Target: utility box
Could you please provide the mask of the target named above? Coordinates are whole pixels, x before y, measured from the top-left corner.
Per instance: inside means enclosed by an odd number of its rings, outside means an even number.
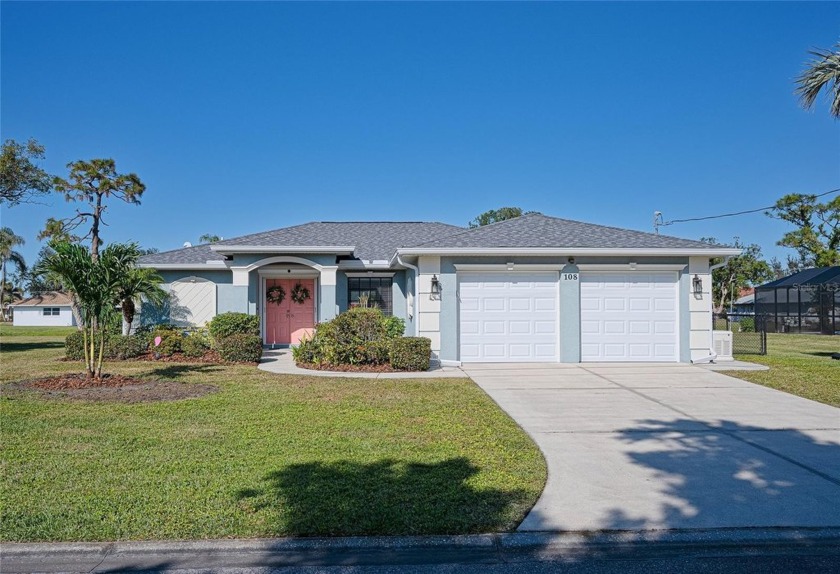
[[[713,343],[714,351],[717,355],[716,361],[733,361],[733,335],[732,331],[713,331]]]

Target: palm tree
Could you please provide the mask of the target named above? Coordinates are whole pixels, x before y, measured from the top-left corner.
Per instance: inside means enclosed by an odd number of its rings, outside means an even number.
[[[154,269],[132,267],[117,281],[117,299],[122,312],[123,320],[123,335],[130,334],[136,311],[136,301],[144,300],[154,305],[162,305],[166,299],[167,293],[159,286],[164,282]]]
[[[814,57],[800,76],[796,78],[797,87],[795,93],[799,95],[802,106],[806,109],[812,108],[820,92],[824,89],[830,89],[830,95],[831,101],[830,112],[833,117],[840,118],[840,43],[837,43],[834,51],[820,49],[816,49],[809,52]]]
[[[0,230],[0,266],[2,266],[2,277],[0,277],[0,284],[6,285],[7,272],[7,263],[12,263],[22,272],[26,270],[26,264],[22,255],[14,249],[17,246],[25,244],[24,238],[14,233],[10,227],[2,227]]]
[[[120,301],[121,287],[130,273],[135,270],[134,264],[139,256],[137,244],[111,244],[101,251],[96,259],[88,250],[77,244],[61,242],[51,244],[52,252],[41,261],[37,272],[59,278],[62,284],[75,295],[82,312],[82,325],[87,378],[101,379],[105,343],[106,326],[117,314],[117,306]]]

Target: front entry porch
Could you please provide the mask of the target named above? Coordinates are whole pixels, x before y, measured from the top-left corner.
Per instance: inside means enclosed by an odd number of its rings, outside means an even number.
[[[315,278],[277,278],[265,277],[263,287],[264,299],[264,344],[271,346],[285,346],[298,344],[303,337],[310,335],[314,329],[317,319]]]

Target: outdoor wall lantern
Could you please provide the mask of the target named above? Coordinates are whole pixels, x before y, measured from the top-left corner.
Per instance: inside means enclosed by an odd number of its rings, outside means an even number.
[[[696,295],[702,294],[703,284],[702,286],[702,281],[699,275],[695,274],[692,281],[693,293]]]
[[[431,279],[431,295],[441,295],[442,287],[440,282],[435,273]]]

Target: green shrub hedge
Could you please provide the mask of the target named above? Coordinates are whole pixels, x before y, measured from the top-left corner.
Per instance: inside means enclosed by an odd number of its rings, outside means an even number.
[[[324,367],[347,365],[366,365],[373,366],[389,364],[396,370],[427,370],[429,366],[430,344],[429,339],[403,338],[405,323],[401,318],[385,317],[379,309],[371,308],[352,308],[332,320],[318,325],[312,337],[304,340],[291,350],[296,363],[312,364]]]
[[[423,337],[401,337],[395,339],[390,342],[390,347],[389,358],[391,366],[396,370],[407,371],[424,371],[428,370],[430,366],[431,348],[431,339]]]
[[[118,334],[108,334],[106,338],[104,357],[110,359],[127,359],[136,357],[145,353],[148,348],[147,338],[140,335],[123,336]],[[67,336],[65,340],[65,355],[67,359],[74,360],[84,360],[84,336],[81,330]]]
[[[245,313],[239,313],[230,312],[217,315],[209,322],[208,326],[210,335],[214,342],[218,344],[221,340],[231,336],[241,334],[248,335],[259,336],[259,317],[256,315],[249,315]]]
[[[184,337],[181,343],[181,347],[183,354],[189,357],[195,358],[204,356],[210,347],[205,340],[199,335],[193,334],[189,334],[188,336]]]
[[[70,360],[84,360],[84,336],[82,331],[77,331],[67,336],[65,340],[65,357]]]
[[[220,355],[226,362],[247,362],[254,363],[259,362],[262,355],[262,341],[259,335],[247,334],[234,334],[217,341],[217,348]]]
[[[394,338],[403,336],[405,332],[405,321],[398,317],[391,316],[384,319],[386,331],[389,337]]]
[[[147,341],[144,337],[137,335],[131,335],[127,336],[119,335],[112,335],[107,339],[106,354],[109,358],[121,359],[121,360],[133,358],[143,355],[148,349],[148,345]]]
[[[159,328],[152,332],[151,340],[149,349],[155,353],[164,356],[170,356],[182,350],[182,344],[184,337],[181,331],[167,328]],[[155,340],[158,336],[162,338],[159,345],[155,345]]]

